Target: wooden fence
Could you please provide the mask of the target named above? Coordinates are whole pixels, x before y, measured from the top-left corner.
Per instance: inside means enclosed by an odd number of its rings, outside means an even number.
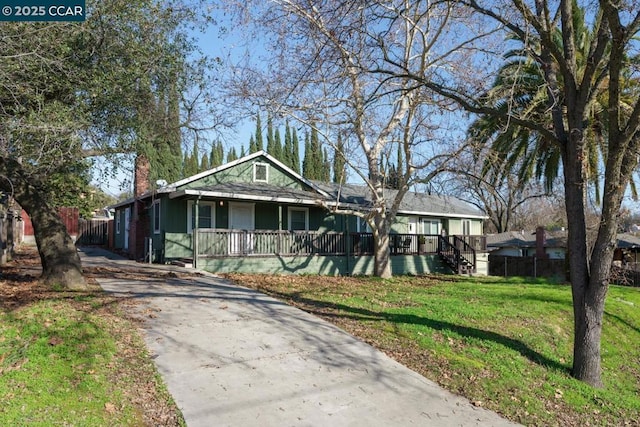
[[[489,254],[489,275],[508,277],[514,276],[531,277],[552,277],[564,280],[566,276],[567,267],[564,259],[541,259],[534,257],[518,257],[495,255]]]
[[[79,245],[108,245],[109,229],[109,220],[101,219],[93,219],[89,220],[81,219],[78,222],[78,232],[76,242]]]

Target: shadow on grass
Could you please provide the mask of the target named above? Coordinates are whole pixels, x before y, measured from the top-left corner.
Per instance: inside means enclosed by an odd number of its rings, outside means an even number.
[[[550,369],[570,373],[570,366],[562,364],[543,355],[529,347],[523,342],[495,332],[459,325],[453,323],[410,314],[402,314],[378,312],[337,303],[329,303],[303,297],[297,293],[291,294],[262,289],[262,291],[276,298],[291,302],[314,315],[327,318],[344,318],[359,321],[386,321],[396,324],[408,324],[424,326],[439,331],[450,331],[464,337],[494,342],[515,351],[532,362]]]

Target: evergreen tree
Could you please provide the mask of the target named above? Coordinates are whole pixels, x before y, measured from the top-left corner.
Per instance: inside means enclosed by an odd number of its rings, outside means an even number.
[[[302,174],[304,178],[310,179],[314,179],[313,174],[313,166],[312,161],[313,159],[311,147],[308,133],[305,134],[304,151],[304,156],[302,164]]]
[[[228,152],[227,155],[227,163],[228,163],[233,161],[239,158],[238,157],[235,147],[231,147]]]
[[[263,150],[263,141],[261,123],[261,119],[260,114],[258,111],[257,118],[256,126],[255,143],[255,150],[258,151]]]
[[[203,154],[202,157],[200,164],[199,169],[200,172],[209,170],[210,169],[209,162],[209,157],[205,154]]]
[[[254,139],[253,135],[250,136],[249,145],[249,152],[250,154],[255,152],[258,151],[256,147],[256,143]]]
[[[148,159],[150,166],[149,182],[153,183],[160,179],[173,183],[182,177],[182,158],[179,110],[179,97],[175,82],[171,81],[162,81],[153,89],[150,81],[146,81],[145,86],[139,87],[138,96],[141,104],[140,113],[146,119],[137,130],[139,153]]]
[[[269,112],[267,119],[267,146],[266,150],[268,153],[273,155],[272,150],[275,150],[274,145],[274,139],[273,124],[271,115]]]
[[[292,134],[292,143],[291,160],[292,168],[295,172],[299,174],[301,173],[300,160],[299,146],[299,142],[297,134],[297,131],[294,127]]]
[[[224,152],[221,141],[218,141],[214,143],[211,150],[209,163],[211,168],[219,167],[224,161]]]
[[[189,177],[194,175],[198,173],[199,164],[198,166],[199,151],[198,148],[197,143],[194,143],[193,150],[191,154],[185,154],[184,167],[183,165],[185,177]]]
[[[331,166],[328,154],[326,147],[323,151],[323,157],[321,173],[320,175],[321,177],[320,179],[325,182],[330,182],[331,178],[330,176]]]
[[[291,168],[293,168],[293,148],[292,144],[291,131],[288,121],[286,121],[285,126],[285,131],[284,144],[282,150],[282,155],[280,160],[286,165]]]
[[[312,126],[311,133],[306,135],[305,140],[305,151],[303,165],[303,176],[309,179],[316,180],[324,180],[325,174],[325,160],[323,156],[323,152],[319,141],[317,129],[313,123]]]
[[[272,144],[272,148],[267,152],[277,159],[281,161],[282,161],[283,155],[283,150],[281,140],[280,133],[278,128],[276,128],[275,131]]]
[[[345,150],[344,143],[342,139],[341,134],[339,132],[335,152],[334,150],[333,167],[333,182],[336,183],[346,182],[346,176],[343,176],[346,174],[345,165],[346,162],[345,157]]]

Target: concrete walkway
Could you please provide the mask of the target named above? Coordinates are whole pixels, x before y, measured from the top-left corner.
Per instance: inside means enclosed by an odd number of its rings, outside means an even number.
[[[175,277],[167,272],[186,272],[178,267],[137,264],[120,258],[99,249],[85,248],[81,253],[84,266],[116,267],[122,272],[98,281],[106,291],[142,301],[135,308],[145,319],[145,340],[161,374],[189,426],[408,426],[503,426],[514,425],[492,412],[472,406],[467,400],[448,392],[373,348],[325,321],[259,293],[211,276]],[[133,277],[131,268],[144,268],[149,273],[147,278]]]

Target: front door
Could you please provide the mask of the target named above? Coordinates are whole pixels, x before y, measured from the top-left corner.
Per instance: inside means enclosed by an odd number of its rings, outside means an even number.
[[[232,254],[244,254],[251,253],[253,249],[253,240],[254,242],[253,232],[255,229],[255,205],[248,203],[230,203],[229,208],[229,224],[232,231],[230,235],[229,244],[229,252]]]

